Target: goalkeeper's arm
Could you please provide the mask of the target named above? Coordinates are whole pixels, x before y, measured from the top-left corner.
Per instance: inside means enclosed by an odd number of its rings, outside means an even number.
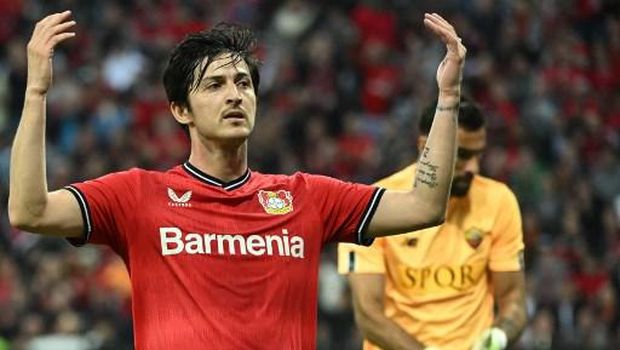
[[[383,303],[384,297],[384,283],[385,278],[383,274],[350,273],[348,277],[352,293],[355,318],[357,324],[365,338],[383,349],[404,350],[422,350],[426,348],[393,321],[384,315]]]
[[[525,301],[525,292],[524,271],[514,271],[512,272],[492,272],[492,280],[498,312],[492,328],[484,331],[478,339],[473,348],[475,350],[501,350],[505,349],[516,341],[523,330],[527,321]]]

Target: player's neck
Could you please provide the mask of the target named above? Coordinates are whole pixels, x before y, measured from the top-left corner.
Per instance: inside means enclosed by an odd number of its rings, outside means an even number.
[[[239,145],[223,145],[211,142],[192,142],[191,153],[189,158],[189,162],[203,172],[224,182],[228,182],[239,178],[247,171],[247,140]]]

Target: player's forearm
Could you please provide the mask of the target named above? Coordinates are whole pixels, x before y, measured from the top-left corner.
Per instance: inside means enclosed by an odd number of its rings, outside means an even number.
[[[497,327],[503,330],[506,334],[508,340],[508,344],[513,344],[518,339],[526,324],[527,318],[524,302],[517,300],[508,302],[499,308],[499,313],[494,323],[494,327]]]
[[[435,117],[425,145],[420,155],[417,167],[412,194],[418,203],[422,203],[428,207],[429,215],[440,221],[444,219],[453,174],[456,156],[456,137],[458,124],[457,120],[460,97],[458,93],[449,95],[440,93],[435,113]]]
[[[425,349],[423,345],[411,336],[393,321],[385,316],[380,312],[363,315],[356,311],[356,321],[362,332],[364,337],[384,350],[420,350]]]
[[[46,94],[27,90],[22,115],[13,144],[11,154],[10,177],[9,212],[11,222],[16,226],[25,225],[43,213],[47,199],[47,185],[45,169],[45,124]]]

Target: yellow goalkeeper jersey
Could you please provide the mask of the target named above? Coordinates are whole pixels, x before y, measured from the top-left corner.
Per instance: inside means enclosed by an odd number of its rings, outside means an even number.
[[[378,238],[369,248],[350,244],[340,244],[338,248],[338,265],[340,273],[384,273],[386,278],[385,297],[385,314],[425,345],[452,350],[469,350],[475,340],[493,322],[493,292],[489,283],[489,271],[519,271],[523,264],[523,242],[520,210],[515,196],[505,184],[480,176],[475,176],[467,197],[450,199],[446,219],[442,225],[401,235]],[[392,190],[411,190],[416,166],[412,165],[378,182],[379,186]],[[380,349],[366,340],[363,345],[365,350]]]

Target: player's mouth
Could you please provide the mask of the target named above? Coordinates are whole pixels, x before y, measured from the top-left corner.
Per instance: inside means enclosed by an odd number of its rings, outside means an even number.
[[[225,113],[223,117],[224,120],[245,120],[246,118],[245,114],[242,111],[236,110],[232,111],[230,111]]]

